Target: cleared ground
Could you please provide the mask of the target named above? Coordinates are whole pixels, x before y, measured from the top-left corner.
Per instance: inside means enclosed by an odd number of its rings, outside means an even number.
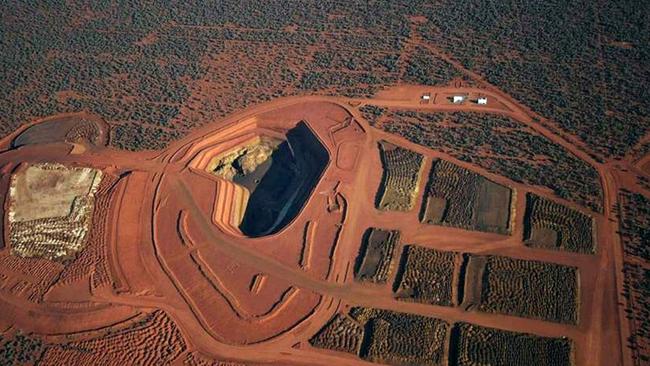
[[[453,302],[453,279],[457,253],[439,251],[418,246],[405,246],[400,261],[400,271],[395,281],[394,290],[396,298],[405,301],[410,301],[447,306],[451,306]]]
[[[362,240],[362,244],[355,268],[355,278],[361,281],[368,281],[378,283],[385,283],[387,280],[392,268],[392,262],[396,245],[398,244],[400,235],[398,231],[394,231],[371,228],[365,232]]]
[[[579,299],[579,278],[577,268],[549,263],[494,256],[489,256],[483,260],[470,262],[465,283],[469,288],[464,289],[467,296],[465,306],[471,307],[475,305],[478,310],[493,313],[511,314],[517,316],[528,317],[563,323],[577,324],[580,304]],[[480,296],[476,296],[474,286],[481,283]],[[478,302],[471,305],[470,300]]]
[[[573,364],[573,343],[568,338],[555,338],[541,337],[531,334],[510,332],[491,328],[487,328],[465,323],[459,323],[454,326],[451,337],[451,343],[457,346],[451,357],[450,364],[458,366],[481,365],[528,365],[551,366],[568,366]]]
[[[523,242],[526,193],[530,192],[576,210],[576,205],[553,196],[546,188],[511,181],[470,164],[369,127],[354,108],[336,98],[309,97],[275,101],[203,128],[159,154],[134,154],[107,149],[71,154],[69,148],[60,144],[29,144],[0,154],[1,186],[5,187],[18,162],[38,162],[44,156],[68,166],[91,166],[113,177],[97,189],[102,208],[93,219],[103,230],[90,232],[91,245],[65,263],[12,256],[9,242],[0,252],[1,346],[18,336],[9,328],[33,332],[28,340],[20,339],[16,344],[31,344],[32,338],[42,340],[43,363],[80,358],[124,362],[121,355],[163,363],[210,363],[216,360],[244,364],[311,365],[355,365],[371,362],[389,364],[452,364],[458,355],[467,355],[464,362],[531,363],[566,359],[566,339],[570,339],[571,356],[577,365],[619,364],[620,323],[616,314],[615,281],[609,216],[593,213],[599,246],[595,255],[527,248]],[[251,239],[226,229],[215,219],[236,217],[235,194],[230,194],[218,183],[223,180],[205,170],[215,151],[227,151],[255,135],[280,136],[305,119],[330,156],[324,172],[294,219],[276,233]],[[410,211],[376,209],[377,189],[382,183],[383,165],[376,148],[380,140],[422,156],[421,171],[428,171],[435,161],[445,160],[509,190],[511,235],[454,226],[423,224],[419,212],[427,195],[414,194]],[[386,279],[381,282],[356,280],[355,259],[365,254],[363,237],[368,227],[400,232],[389,260],[384,249],[369,257],[367,275]],[[452,334],[459,325],[498,330],[468,334],[470,341],[457,340]],[[151,308],[159,308],[170,317],[156,316],[152,330],[138,332]],[[419,106],[418,98],[399,103],[400,108]],[[500,267],[489,259],[495,257],[516,263]],[[477,195],[486,195],[495,188],[475,186]],[[404,256],[404,248],[420,248],[421,254]],[[571,290],[572,280],[579,272],[580,286]],[[608,196],[617,182],[606,178]],[[122,341],[118,334],[128,339],[147,339],[148,343]],[[113,352],[115,342],[125,345],[122,353]],[[401,274],[397,269],[400,262],[410,263]],[[75,354],[78,345],[91,353]],[[94,356],[99,348],[110,350]],[[446,104],[445,108],[466,108]],[[145,343],[149,352],[137,346]]]
[[[579,253],[593,254],[596,250],[596,245],[594,238],[593,218],[581,212],[544,198],[528,193],[526,197],[526,205],[524,239],[526,245],[534,248],[569,251]]]
[[[25,257],[40,257],[50,259],[59,259],[71,256],[82,249],[91,226],[94,203],[94,194],[101,180],[102,172],[91,168],[73,168],[58,164],[39,164],[23,166],[13,175],[9,193],[8,228],[9,240],[13,253]]]
[[[437,160],[433,162],[425,194],[425,198],[421,212],[421,219],[423,223],[429,224],[444,225],[475,230],[506,234],[510,232],[511,189],[491,181],[475,173],[444,160]]]
[[[104,121],[97,116],[85,113],[73,113],[46,119],[23,130],[12,142],[12,147],[18,147],[26,145],[32,145],[54,143],[83,144],[90,146],[99,147],[106,145],[108,141],[108,127]]]
[[[415,197],[419,190],[418,184],[422,167],[423,159],[421,155],[398,146],[383,141],[378,144],[383,168],[383,176],[381,184],[378,191],[377,204],[377,208],[381,210],[400,211],[408,211],[413,208]]]

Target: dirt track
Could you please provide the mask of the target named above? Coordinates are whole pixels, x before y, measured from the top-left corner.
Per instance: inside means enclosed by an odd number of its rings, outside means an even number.
[[[491,327],[555,337],[568,336],[575,342],[577,365],[624,365],[630,358],[624,346],[629,329],[620,302],[622,254],[612,210],[624,173],[612,164],[599,164],[577,147],[536,122],[519,105],[495,91],[480,89],[410,87],[384,91],[372,100],[325,97],[294,97],[275,100],[232,115],[227,119],[199,129],[158,154],[134,154],[104,148],[73,155],[60,145],[30,146],[0,153],[0,164],[43,160],[97,167],[122,176],[107,210],[110,221],[107,254],[113,285],[95,287],[84,301],[93,305],[92,310],[72,306],[73,300],[61,304],[31,303],[12,291],[0,291],[0,300],[9,311],[0,316],[1,323],[47,335],[96,331],[127,319],[144,310],[161,308],[176,322],[191,349],[219,359],[322,365],[353,365],[367,363],[345,355],[312,348],[306,341],[341,308],[347,305],[367,306],[430,316],[453,322],[462,321]],[[371,128],[353,105],[368,104],[394,108],[434,111],[479,111],[505,115],[524,123],[595,167],[601,176],[605,196],[604,213],[600,216],[564,200],[554,199],[574,209],[594,215],[597,229],[598,250],[595,256],[531,249],[522,244],[525,191],[549,197],[548,189],[521,185],[452,157]],[[390,291],[390,284],[371,286],[354,282],[351,271],[363,233],[369,226],[401,230],[403,243],[470,253],[493,254],[578,266],[581,280],[579,325],[573,326],[511,316],[464,311],[460,308],[397,302]],[[308,121],[330,154],[330,164],[298,217],[282,231],[270,237],[252,239],[223,232],[213,223],[214,200],[230,199],[218,196],[215,181],[192,170],[191,163],[204,149],[223,143],[239,133],[236,126],[251,123],[251,131],[281,131],[301,120]],[[514,229],[511,236],[420,224],[417,213],[423,198],[420,192],[413,211],[402,213],[377,211],[373,204],[382,169],[375,146],[378,140],[385,140],[423,154],[428,165],[432,158],[443,158],[515,190]],[[429,104],[420,104],[420,95],[427,90],[438,96],[459,92],[487,94],[491,103],[486,107],[469,104],[453,105],[438,99]],[[359,152],[350,170],[335,163],[342,140],[351,142]],[[311,264],[305,268],[301,255],[306,226],[312,225]],[[265,279],[259,296],[248,291],[252,278],[263,273]],[[351,118],[358,121],[364,133],[357,135],[345,129],[345,121]],[[344,131],[338,141],[331,132],[340,127]],[[330,209],[331,202],[340,202],[337,209]]]

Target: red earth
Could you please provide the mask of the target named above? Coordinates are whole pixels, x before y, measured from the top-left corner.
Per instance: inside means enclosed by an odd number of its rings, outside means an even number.
[[[99,342],[109,351],[119,349],[124,339],[107,335],[134,332],[157,341],[151,347],[169,344],[175,351],[172,363],[182,364],[188,360],[221,360],[249,364],[354,365],[370,364],[353,356],[312,347],[308,341],[337,313],[354,306],[364,306],[430,316],[452,323],[461,321],[496,328],[551,337],[569,337],[574,343],[576,365],[606,365],[629,364],[629,351],[625,345],[629,329],[620,299],[622,255],[613,208],[619,188],[635,184],[625,161],[618,165],[598,163],[572,143],[536,123],[524,107],[495,90],[471,88],[404,86],[383,91],[372,99],[350,99],[334,97],[288,97],[261,104],[199,129],[163,151],[134,153],[91,144],[60,142],[27,145],[12,150],[11,142],[23,129],[2,141],[0,190],[6,195],[9,174],[19,163],[52,162],[99,168],[108,175],[98,193],[90,238],[85,250],[72,262],[58,263],[12,256],[6,232],[0,258],[5,265],[0,268],[0,331],[31,333],[50,344]],[[364,231],[371,226],[401,231],[401,243],[394,253],[401,253],[404,243],[467,253],[491,254],[576,266],[580,273],[579,323],[574,325],[439,306],[396,301],[391,290],[394,274],[385,286],[356,282],[352,272]],[[476,166],[370,127],[358,109],[367,103],[383,107],[432,111],[474,111],[505,115],[525,124],[595,167],[601,178],[606,197],[602,215],[553,196],[547,188],[523,185]],[[236,191],[231,184],[205,171],[206,162],[214,155],[256,133],[281,136],[303,120],[329,154],[329,162],[298,215],[277,233],[256,238],[245,237],[229,220],[239,208]],[[421,224],[418,215],[427,174],[421,176],[415,208],[407,212],[378,211],[374,204],[383,171],[376,143],[382,139],[424,155],[426,173],[434,158],[445,159],[513,189],[512,235],[503,235]],[[533,249],[522,244],[526,192],[548,197],[595,218],[597,245],[596,255]],[[449,103],[445,97],[459,93],[489,96],[488,106]],[[47,351],[44,363],[63,363],[70,354]],[[648,175],[645,160],[633,172]],[[431,93],[431,102],[422,105],[421,94]],[[148,347],[133,352],[147,359]],[[147,325],[133,331],[134,324]]]

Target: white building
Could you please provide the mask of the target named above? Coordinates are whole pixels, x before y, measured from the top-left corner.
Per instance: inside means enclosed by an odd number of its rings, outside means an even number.
[[[487,105],[487,97],[479,97],[477,101],[478,104],[481,105]]]
[[[454,95],[453,98],[453,103],[457,104],[459,103],[463,103],[465,99],[465,96],[459,95]]]

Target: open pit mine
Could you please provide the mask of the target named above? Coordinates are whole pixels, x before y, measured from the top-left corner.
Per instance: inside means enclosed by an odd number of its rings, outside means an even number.
[[[110,128],[99,117],[85,113],[61,114],[29,124],[0,142],[0,191],[4,199],[0,269],[0,357],[29,364],[337,365],[470,365],[475,364],[588,365],[594,350],[613,336],[603,328],[602,310],[615,305],[605,294],[614,287],[614,278],[601,275],[603,250],[598,229],[608,225],[603,215],[549,194],[548,190],[509,179],[440,151],[427,148],[369,125],[368,107],[330,97],[303,97],[265,103],[204,126],[160,151],[131,152],[109,148]]]

